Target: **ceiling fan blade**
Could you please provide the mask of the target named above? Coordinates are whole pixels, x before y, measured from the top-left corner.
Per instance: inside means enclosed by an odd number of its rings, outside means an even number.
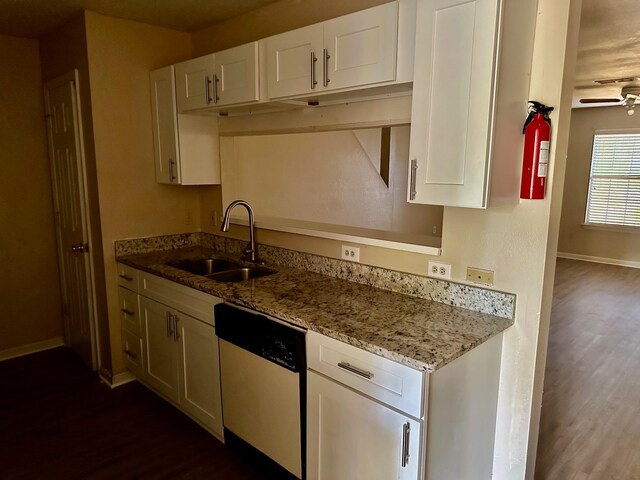
[[[579,102],[584,104],[597,103],[618,103],[623,101],[622,99],[618,98],[584,98],[579,100]]]

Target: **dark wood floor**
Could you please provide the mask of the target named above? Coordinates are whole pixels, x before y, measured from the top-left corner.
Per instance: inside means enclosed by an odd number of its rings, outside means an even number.
[[[102,383],[66,349],[60,348],[0,362],[0,479],[162,479],[263,480],[267,478],[180,412],[136,382],[112,390]]]
[[[640,480],[640,269],[627,268],[572,260],[558,259],[542,408],[539,443],[535,479],[542,480]]]

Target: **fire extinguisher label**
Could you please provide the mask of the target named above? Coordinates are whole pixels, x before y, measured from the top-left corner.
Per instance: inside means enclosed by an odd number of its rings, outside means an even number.
[[[537,177],[546,177],[547,175],[549,156],[549,141],[540,141],[540,150],[539,159],[538,170]]]

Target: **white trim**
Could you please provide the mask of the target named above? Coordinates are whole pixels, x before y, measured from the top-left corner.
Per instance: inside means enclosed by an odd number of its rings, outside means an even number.
[[[597,263],[607,264],[627,267],[634,268],[640,268],[640,261],[625,260],[615,259],[603,257],[598,257],[586,255],[576,254],[565,252],[557,252],[557,257],[575,260],[586,261]]]
[[[112,389],[116,388],[131,382],[137,380],[137,378],[132,372],[125,372],[113,375],[110,382],[108,379],[101,375],[100,376],[103,382],[110,386],[111,390]]]
[[[611,224],[587,223],[585,222],[581,224],[582,228],[597,230],[618,232],[619,233],[640,233],[640,227]]]
[[[254,221],[255,228],[278,231],[309,236],[341,241],[405,251],[437,256],[441,256],[441,248],[379,239],[358,236],[303,228],[299,227],[281,225],[260,221]],[[246,226],[250,223],[245,219],[231,218],[231,223]]]
[[[0,351],[0,361],[2,361],[46,350],[64,346],[64,341],[63,337],[56,337],[51,339],[21,346],[7,349]]]

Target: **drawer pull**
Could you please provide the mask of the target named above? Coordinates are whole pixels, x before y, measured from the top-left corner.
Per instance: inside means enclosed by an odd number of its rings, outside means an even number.
[[[340,362],[336,365],[339,367],[350,372],[363,377],[367,379],[369,379],[373,378],[373,374],[370,372],[357,368],[346,362]]]
[[[126,355],[133,359],[137,358],[137,354],[127,349],[125,349],[124,352]]]
[[[129,310],[125,308],[122,308],[121,311],[122,312],[127,315],[132,316],[134,316],[135,312]]]
[[[409,462],[409,458],[410,456],[409,452],[410,436],[410,423],[408,422],[403,425],[402,448],[402,452],[401,465],[403,468],[407,466]]]
[[[123,273],[119,275],[120,277],[127,281],[133,281],[133,277],[131,277]]]

